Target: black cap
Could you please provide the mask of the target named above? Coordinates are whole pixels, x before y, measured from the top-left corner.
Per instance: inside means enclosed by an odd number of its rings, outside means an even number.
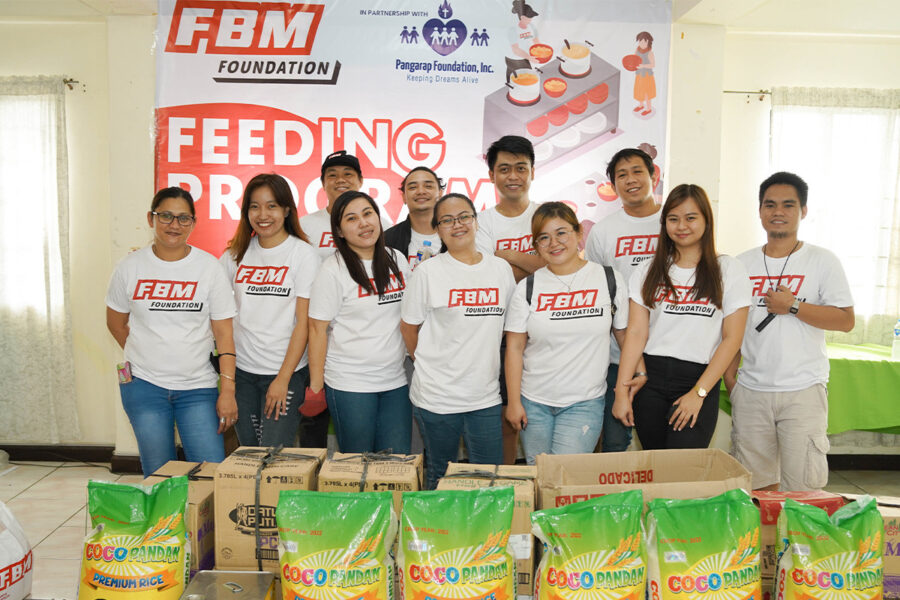
[[[348,154],[344,149],[333,153],[327,156],[321,167],[321,177],[324,178],[325,172],[329,167],[340,166],[346,166],[351,168],[356,171],[360,178],[363,178],[359,161],[355,156]]]

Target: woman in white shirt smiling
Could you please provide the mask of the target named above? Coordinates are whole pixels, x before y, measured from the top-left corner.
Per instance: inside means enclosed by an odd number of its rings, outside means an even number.
[[[302,401],[308,377],[306,346],[310,288],[320,263],[317,253],[309,244],[299,224],[296,207],[289,185],[283,177],[274,173],[255,175],[245,187],[239,224],[227,250],[220,259],[233,287],[238,310],[235,326],[235,339],[237,359],[236,397],[241,418],[235,426],[240,444],[248,446],[295,446],[300,416],[297,407]]]
[[[191,194],[179,187],[161,189],[154,197],[146,219],[153,230],[153,243],[126,256],[118,263],[111,278],[106,299],[108,329],[122,348],[131,373],[120,374],[120,389],[123,405],[137,438],[143,474],[147,477],[168,461],[176,459],[174,432],[177,426],[187,459],[193,462],[220,462],[225,458],[222,432],[239,420],[235,398],[235,356],[232,329],[235,305],[226,274],[213,256],[186,243],[195,225],[195,210]],[[214,342],[220,353],[221,387],[217,389],[218,378],[209,360]]]
[[[623,343],[628,314],[626,283],[620,275],[612,271],[617,296],[612,300],[606,273],[602,266],[579,257],[579,246],[583,238],[581,227],[573,210],[563,202],[547,202],[538,207],[532,219],[533,245],[547,265],[519,282],[512,300],[506,324],[506,376],[509,401],[506,417],[514,429],[520,431],[527,462],[532,465],[538,453],[560,454],[593,452],[602,430],[605,400],[606,374],[609,362],[609,331],[613,331],[618,341]],[[612,301],[618,309],[613,316]]]
[[[475,246],[476,214],[470,199],[460,194],[448,194],[436,202],[433,222],[447,250],[417,267],[401,306],[403,336],[415,367],[410,389],[415,415],[425,445],[427,465],[427,487],[432,490],[446,470],[448,462],[456,459],[460,437],[464,438],[472,463],[498,464],[502,463],[501,408],[499,390],[500,346],[506,310],[516,283],[508,262],[494,256],[480,253]]]
[[[400,331],[400,305],[409,275],[409,265],[403,253],[385,246],[378,206],[371,197],[359,191],[348,191],[337,197],[331,212],[331,224],[336,253],[324,260],[312,288],[309,312],[310,333],[309,346],[310,383],[305,404],[321,404],[324,395],[335,426],[341,452],[371,452],[389,449],[402,454],[409,453],[412,422],[406,374],[403,366],[405,351]]]
[[[630,314],[619,370],[613,415],[627,425],[634,425],[644,449],[690,448],[708,448],[717,422],[720,378],[741,346],[751,295],[749,278],[743,266],[733,257],[716,254],[712,211],[706,192],[697,185],[681,184],[671,191],[661,211],[661,228],[657,250],[651,261],[646,261],[633,272],[629,282]],[[641,372],[637,366],[643,352],[647,372]]]

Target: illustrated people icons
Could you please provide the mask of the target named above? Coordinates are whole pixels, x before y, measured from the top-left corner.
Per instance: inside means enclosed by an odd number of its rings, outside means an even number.
[[[403,26],[403,30],[400,34],[401,43],[409,43],[409,32],[407,26]]]
[[[479,34],[476,27],[470,37],[471,43],[470,45],[475,46],[487,46],[489,38],[486,28],[482,28],[482,33]]]
[[[651,101],[656,97],[656,87],[654,74],[655,58],[652,51],[653,37],[649,32],[643,31],[636,35],[637,47],[635,53],[641,59],[641,63],[637,65],[635,73],[634,98],[639,104],[632,110],[645,117],[653,112]]]

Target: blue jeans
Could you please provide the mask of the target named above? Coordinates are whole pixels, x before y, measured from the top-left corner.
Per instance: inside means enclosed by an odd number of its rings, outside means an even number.
[[[632,428],[625,425],[619,420],[612,416],[612,409],[615,398],[615,386],[619,368],[619,364],[611,363],[608,368],[607,379],[607,388],[605,398],[604,416],[602,438],[602,452],[619,452],[626,451],[630,445],[632,438]]]
[[[552,454],[580,454],[593,452],[601,433],[604,420],[604,396],[579,402],[567,407],[554,407],[529,400],[522,395],[521,400],[527,416],[527,428],[520,433],[527,463],[533,465],[537,454],[543,453]]]
[[[277,421],[275,409],[269,418],[265,416],[266,394],[271,383],[275,379],[275,375],[259,375],[236,369],[235,393],[239,418],[235,426],[239,442],[243,446],[277,446],[294,447],[297,436],[300,418],[299,407],[303,402],[308,378],[308,366],[293,372],[289,381],[286,414],[279,414]]]
[[[130,383],[119,384],[124,409],[129,418],[138,443],[143,474],[149,476],[168,461],[176,459],[174,429],[176,424],[188,462],[221,462],[225,459],[223,437],[218,432],[219,418],[215,409],[219,391],[215,388],[205,388],[186,390],[169,390],[135,377]]]
[[[338,390],[325,385],[326,400],[334,425],[340,452],[351,453],[372,452],[387,450],[400,454],[408,454],[410,450],[412,424],[411,407],[407,384],[395,389],[382,392],[362,393]]]
[[[501,404],[492,407],[468,412],[451,414],[438,414],[415,406],[413,412],[424,440],[426,464],[426,489],[435,489],[438,481],[445,473],[449,462],[457,460],[460,436],[465,440],[470,462],[474,464],[491,464],[498,465],[503,462],[503,450],[501,424]]]

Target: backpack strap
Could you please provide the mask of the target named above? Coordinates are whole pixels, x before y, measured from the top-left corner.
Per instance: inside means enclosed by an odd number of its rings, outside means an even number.
[[[615,302],[615,298],[617,293],[617,284],[615,279],[614,272],[611,266],[604,266],[604,268],[610,296],[611,310],[611,316],[615,316],[617,309]]]
[[[526,279],[526,291],[525,295],[527,304],[530,305],[533,293],[534,283],[534,274],[529,274]]]

